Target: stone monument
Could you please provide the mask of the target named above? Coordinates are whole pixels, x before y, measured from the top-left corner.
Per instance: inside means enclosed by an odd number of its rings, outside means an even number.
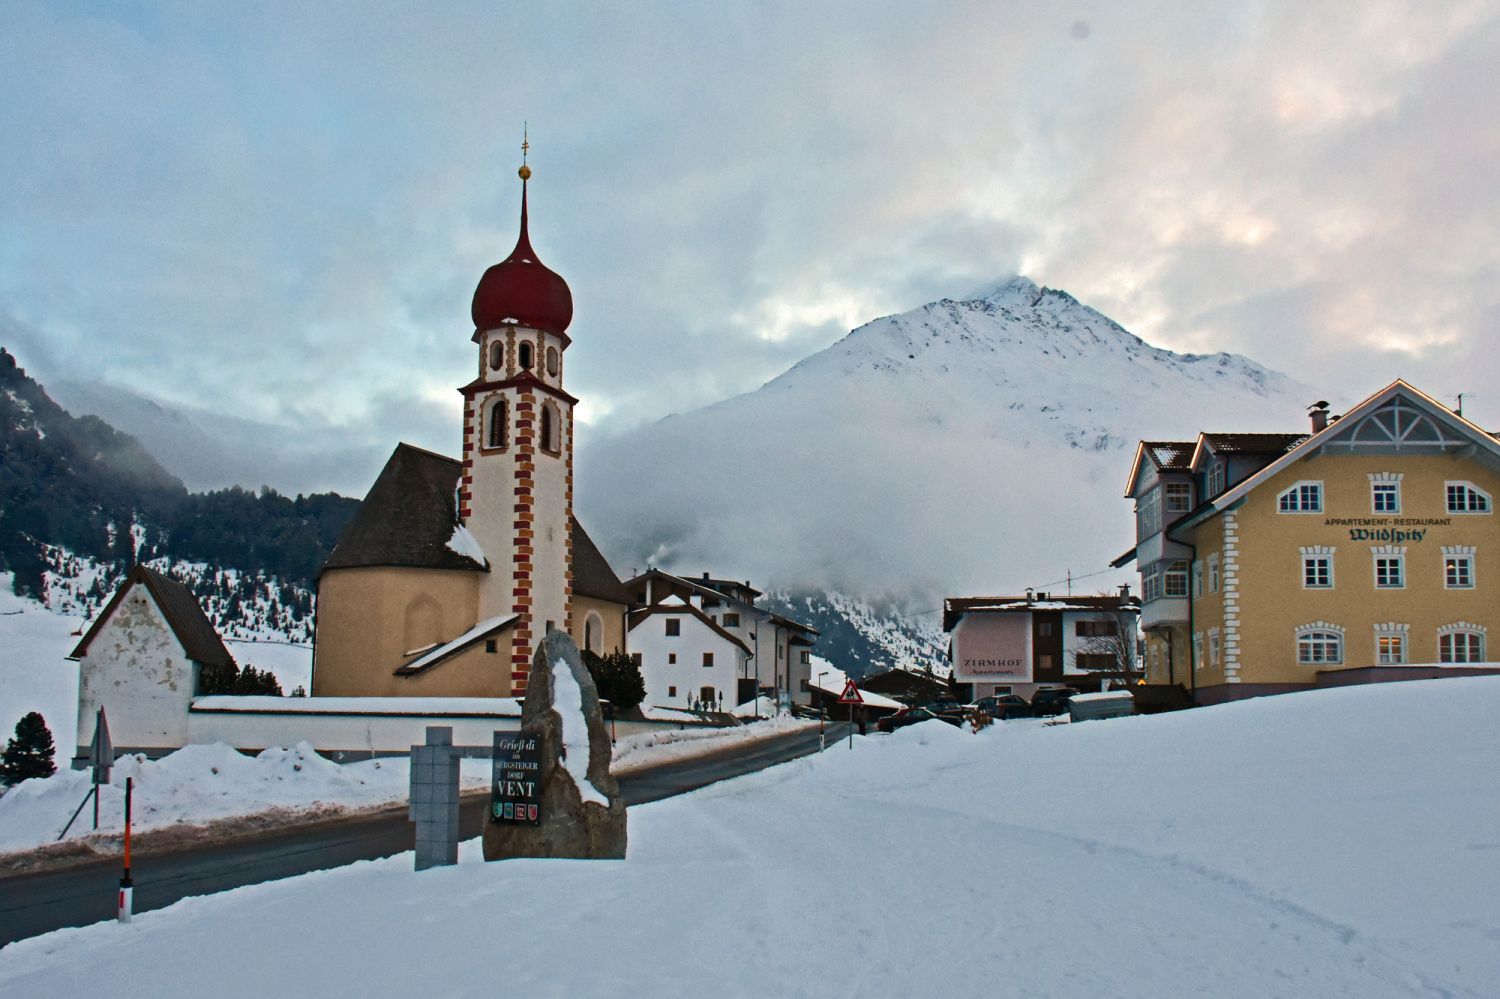
[[[596,687],[571,638],[554,629],[547,634],[535,653],[522,710],[521,736],[534,736],[540,744],[539,787],[525,798],[538,802],[533,806],[496,809],[506,789],[496,784],[482,837],[485,860],[521,857],[620,859],[626,854],[626,807],[617,782],[609,772],[612,750]]]

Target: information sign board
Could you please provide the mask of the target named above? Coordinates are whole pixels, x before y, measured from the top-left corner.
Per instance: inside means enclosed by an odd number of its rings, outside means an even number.
[[[540,825],[541,744],[539,734],[524,732],[496,732],[494,736],[491,821],[504,824]]]

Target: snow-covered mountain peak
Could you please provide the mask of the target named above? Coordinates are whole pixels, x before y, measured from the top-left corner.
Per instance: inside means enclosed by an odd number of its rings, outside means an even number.
[[[1046,290],[1024,275],[1011,275],[983,285],[958,300],[962,302],[1023,303],[1034,306]]]
[[[835,591],[927,611],[942,595],[1014,591],[1083,573],[1100,586],[1124,580],[1107,576],[1108,562],[1131,541],[1134,519],[1120,492],[1139,439],[1189,439],[1209,424],[1248,431],[1297,429],[1311,390],[1242,356],[1181,354],[1152,346],[1067,293],[1012,276],[964,300],[945,299],[868,323],[754,391],[612,439],[579,461],[583,513],[623,566],[705,564],[788,588]]]

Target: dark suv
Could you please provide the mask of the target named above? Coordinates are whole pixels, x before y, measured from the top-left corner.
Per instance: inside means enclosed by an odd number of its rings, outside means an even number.
[[[1068,710],[1068,701],[1079,692],[1070,688],[1062,687],[1038,689],[1033,695],[1030,706],[1034,714],[1039,717],[1046,717],[1060,715]]]

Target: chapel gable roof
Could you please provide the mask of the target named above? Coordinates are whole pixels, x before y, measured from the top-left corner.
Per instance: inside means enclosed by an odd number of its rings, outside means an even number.
[[[360,507],[340,537],[321,570],[358,567],[393,566],[484,571],[488,566],[449,546],[458,525],[455,494],[462,466],[457,460],[403,443],[397,445]]]
[[[188,659],[202,665],[215,667],[234,666],[235,662],[219,635],[189,588],[184,584],[144,565],[136,565],[95,620],[68,658],[76,660],[87,656],[89,645],[131,589],[138,585],[144,586],[159,609]]]

